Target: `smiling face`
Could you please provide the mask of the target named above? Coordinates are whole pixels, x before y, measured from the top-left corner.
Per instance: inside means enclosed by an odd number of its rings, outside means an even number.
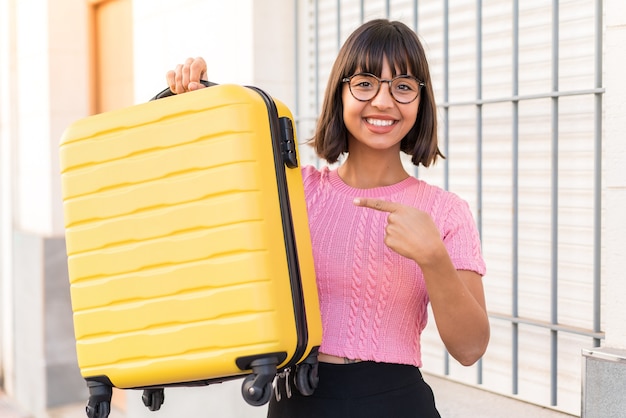
[[[407,132],[401,140],[399,149],[410,156],[413,163],[427,167],[441,155],[437,143],[437,113],[428,64],[424,50],[415,32],[403,23],[384,19],[375,19],[363,24],[350,35],[340,50],[330,74],[312,143],[317,154],[331,164],[337,162],[341,154],[354,154],[355,148],[350,144],[375,144],[379,148],[390,142],[396,143],[396,132]],[[399,75],[411,75],[421,82],[418,99],[406,105],[389,100],[386,104],[384,99],[389,99],[389,83],[382,84],[378,95],[369,102],[360,102],[353,97],[345,80],[359,73],[368,73],[383,79],[390,79]],[[369,97],[365,88],[356,92],[358,97]],[[395,92],[402,102],[404,97],[400,90],[406,87],[400,86]],[[389,133],[389,126],[393,127]]]
[[[343,118],[348,134],[348,148],[350,152],[360,149],[384,150],[400,152],[400,142],[416,123],[419,105],[419,98],[407,104],[398,103],[391,95],[388,83],[383,83],[377,95],[372,99],[366,102],[360,101],[354,98],[349,89],[348,83],[344,83],[342,92],[343,112]],[[383,79],[391,79],[397,71],[393,72],[386,57],[383,62],[382,71],[379,77]]]

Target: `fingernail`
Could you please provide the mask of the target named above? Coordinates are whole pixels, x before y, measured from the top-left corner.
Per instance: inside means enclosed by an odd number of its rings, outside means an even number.
[[[360,205],[361,201],[361,199],[357,198],[356,197],[353,201],[354,204],[356,205]]]

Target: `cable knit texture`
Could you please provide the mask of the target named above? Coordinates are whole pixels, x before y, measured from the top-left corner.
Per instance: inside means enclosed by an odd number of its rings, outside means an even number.
[[[429,301],[422,272],[416,263],[390,250],[383,241],[388,213],[355,206],[352,201],[356,197],[377,198],[415,207],[430,214],[438,228],[453,263],[457,269],[474,271],[481,275],[486,273],[477,229],[468,204],[456,195],[411,177],[391,186],[367,189],[355,189],[345,184],[338,175],[336,170],[320,169],[308,166],[303,168],[304,187],[306,195],[323,325],[323,336],[320,351],[335,356],[391,363],[409,364],[421,367],[420,335],[427,322],[427,306]]]

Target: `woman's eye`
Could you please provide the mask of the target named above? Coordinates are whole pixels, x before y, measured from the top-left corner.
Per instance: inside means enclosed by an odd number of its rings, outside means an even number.
[[[409,92],[409,91],[413,91],[416,89],[412,85],[404,83],[403,84],[399,84],[395,87],[399,90]]]

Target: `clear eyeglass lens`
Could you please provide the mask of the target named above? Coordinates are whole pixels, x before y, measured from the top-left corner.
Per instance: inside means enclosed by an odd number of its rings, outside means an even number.
[[[350,89],[355,98],[359,100],[366,101],[373,99],[379,91],[380,80],[373,75],[363,74],[357,74],[350,79]],[[418,80],[409,76],[397,76],[391,80],[391,93],[395,100],[402,103],[407,103],[413,101],[418,96],[420,89],[420,84]]]

